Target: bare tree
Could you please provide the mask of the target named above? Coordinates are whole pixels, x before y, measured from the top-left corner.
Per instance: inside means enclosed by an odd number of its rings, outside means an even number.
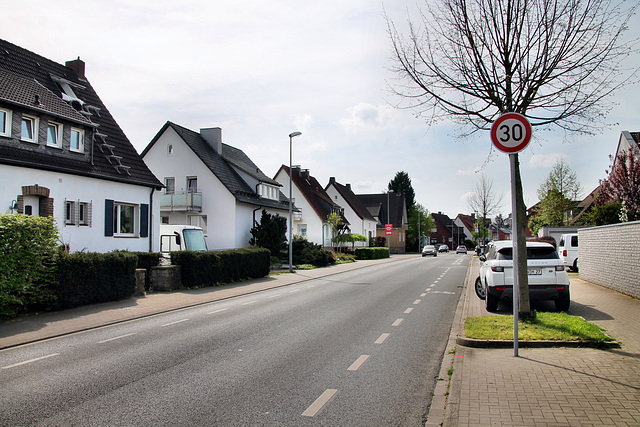
[[[622,35],[637,4],[629,7],[611,0],[429,0],[424,6],[418,23],[410,21],[407,35],[400,34],[391,20],[387,17],[388,29],[392,42],[396,71],[401,80],[393,89],[402,99],[400,107],[410,107],[434,119],[452,119],[461,125],[461,136],[481,130],[489,130],[493,121],[502,113],[515,112],[525,115],[534,127],[560,128],[568,132],[597,133],[611,105],[606,99],[613,91],[634,79],[636,70],[625,70],[621,64],[629,54],[638,51],[636,42],[623,42]],[[515,189],[518,241],[518,253],[525,253],[525,211],[518,155],[515,160]],[[520,312],[530,312],[526,257],[518,259],[520,291]]]
[[[484,245],[486,238],[486,220],[499,211],[503,203],[503,194],[497,194],[494,189],[492,180],[486,177],[487,176],[483,173],[474,185],[472,194],[467,199],[468,207],[473,211],[478,213],[479,220],[482,220],[483,227],[478,228],[482,235],[482,242]]]

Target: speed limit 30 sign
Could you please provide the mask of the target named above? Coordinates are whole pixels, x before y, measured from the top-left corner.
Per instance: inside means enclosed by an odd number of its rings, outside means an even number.
[[[498,118],[493,124],[491,128],[491,138],[492,142],[497,149],[508,154],[514,154],[524,149],[529,144],[532,134],[532,127],[526,117],[518,113],[505,113]]]

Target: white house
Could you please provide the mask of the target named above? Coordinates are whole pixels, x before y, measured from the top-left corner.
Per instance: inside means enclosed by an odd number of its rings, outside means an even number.
[[[159,202],[161,223],[195,225],[203,228],[209,249],[231,249],[248,247],[251,237],[250,230],[260,219],[262,210],[288,218],[288,200],[280,191],[280,184],[262,173],[243,151],[222,142],[222,130],[218,127],[202,129],[198,133],[171,122],[167,122],[143,151],[141,156],[153,172],[164,181],[165,188]]]
[[[309,241],[327,247],[332,247],[331,240],[332,236],[331,227],[327,221],[328,217],[331,213],[343,214],[343,208],[333,201],[316,179],[310,175],[308,169],[303,170],[298,166],[294,166],[291,178],[293,183],[292,194],[292,200],[297,210],[293,216],[293,233],[304,237]],[[283,194],[289,194],[289,166],[282,165],[273,179],[282,185]],[[348,222],[343,218],[343,225],[349,226]]]
[[[349,224],[349,233],[356,234],[354,233],[362,234],[368,239],[376,236],[377,225],[377,221],[369,211],[352,191],[350,184],[343,185],[337,182],[334,177],[330,177],[329,183],[325,189],[332,201],[343,208],[343,214]],[[355,244],[358,246],[368,246],[368,241]]]
[[[0,212],[56,217],[61,244],[67,245],[71,251],[105,252],[118,249],[137,251],[155,251],[159,249],[156,222],[160,212],[154,198],[162,185],[147,167],[102,102],[85,76],[85,64],[79,58],[62,65],[0,39],[0,182]]]

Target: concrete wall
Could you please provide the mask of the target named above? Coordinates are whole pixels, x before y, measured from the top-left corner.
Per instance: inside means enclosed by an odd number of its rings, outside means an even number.
[[[640,299],[640,221],[588,228],[578,230],[579,242],[579,275],[581,279],[597,284]]]

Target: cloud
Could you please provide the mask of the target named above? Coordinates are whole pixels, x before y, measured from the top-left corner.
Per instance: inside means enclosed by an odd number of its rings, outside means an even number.
[[[347,109],[348,117],[340,120],[340,124],[347,133],[354,134],[359,133],[360,131],[373,129],[377,130],[390,128],[392,121],[392,108],[385,105],[374,105],[362,102]]]
[[[556,162],[558,160],[565,157],[564,154],[558,153],[553,153],[549,154],[534,154],[531,158],[529,162],[529,166],[533,168],[551,168]]]

